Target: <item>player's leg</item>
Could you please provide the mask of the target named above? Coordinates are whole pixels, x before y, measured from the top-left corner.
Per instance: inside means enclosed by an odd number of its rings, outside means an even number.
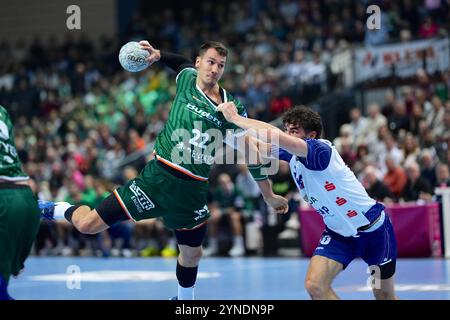
[[[177,298],[180,300],[194,300],[194,288],[198,271],[198,266],[202,253],[202,243],[206,234],[207,229],[206,222],[195,228],[187,230],[176,230],[175,233],[180,252],[177,261],[176,275],[179,283],[178,288],[178,293]]]
[[[9,238],[9,234],[5,228],[0,228],[0,301],[5,300],[11,300],[7,290],[9,278],[11,274],[11,264],[13,249],[14,247]],[[5,214],[6,210],[7,209],[0,206],[0,225],[5,225],[6,218]],[[0,203],[1,205],[1,198]]]
[[[392,224],[388,215],[386,215],[384,223],[379,228],[374,231],[366,233],[362,233],[361,238],[366,238],[367,240],[365,254],[362,258],[367,262],[371,271],[371,284],[374,297],[378,300],[391,300],[398,299],[395,294],[394,283],[394,277],[396,269],[397,245]]]
[[[124,221],[129,219],[121,205],[113,193],[103,200],[97,208],[93,209],[85,205],[72,205],[66,202],[61,202],[51,203],[47,201],[40,201],[39,205],[45,217],[53,216],[53,219],[57,220],[65,218],[69,222],[80,232],[86,234],[95,234],[105,230],[114,224],[119,221]]]
[[[387,279],[381,279],[379,283],[379,287],[375,287],[375,285],[372,289],[373,293],[376,300],[396,300],[400,299],[396,296],[395,291],[394,280],[394,276],[391,277]]]
[[[24,189],[22,190],[17,190],[20,194],[20,199],[14,207],[13,209],[16,223],[16,231],[17,235],[16,244],[16,253],[13,262],[12,275],[16,277],[25,269],[25,262],[29,255],[34,244],[39,230],[40,222],[40,212],[36,202],[36,198],[31,189]]]
[[[321,238],[318,246],[315,250],[308,269],[305,283],[305,287],[312,299],[339,299],[335,292],[331,287],[332,282],[339,273],[346,268],[349,263],[355,258],[354,249],[354,245],[355,239],[351,237],[344,237],[336,233],[326,229]]]
[[[7,300],[14,300],[9,296],[7,288],[8,286],[8,282],[0,273],[0,301]]]
[[[228,212],[231,223],[231,225],[233,236],[233,245],[229,252],[229,255],[234,257],[243,256],[245,253],[243,234],[242,217],[240,212],[232,208]]]
[[[39,229],[40,219],[40,213],[37,205],[35,196],[29,187],[25,186],[13,186],[10,188],[0,189],[0,300],[12,300],[7,291],[10,275],[17,276],[23,270],[25,261],[29,254]]]
[[[314,255],[311,259],[308,269],[305,283],[305,287],[307,291],[313,300],[335,300],[339,299],[339,298],[331,287],[331,285],[336,276],[343,270],[343,264],[341,263],[326,257],[318,255]]]
[[[207,223],[208,224],[207,228],[208,234],[208,247],[205,248],[203,254],[206,257],[215,255],[219,252],[219,248],[218,235],[219,231],[218,229],[221,216],[221,212],[217,205],[213,204],[209,204],[209,208],[211,216]]]

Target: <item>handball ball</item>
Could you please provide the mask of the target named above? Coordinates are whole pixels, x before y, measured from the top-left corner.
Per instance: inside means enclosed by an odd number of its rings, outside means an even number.
[[[140,44],[137,42],[131,41],[133,42],[129,42],[122,46],[119,53],[119,61],[122,67],[126,70],[130,72],[138,72],[143,70],[150,65],[145,59],[150,55],[149,52],[141,48]]]

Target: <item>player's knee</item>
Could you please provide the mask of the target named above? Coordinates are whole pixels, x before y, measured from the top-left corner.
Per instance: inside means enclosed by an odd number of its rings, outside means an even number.
[[[376,300],[396,300],[397,298],[394,293],[390,290],[374,289],[373,288],[373,293]]]
[[[312,277],[308,277],[305,281],[305,287],[310,296],[314,299],[320,299],[323,295],[325,291],[325,285],[316,279]]]
[[[186,264],[187,265],[192,266],[197,265],[200,260],[202,256],[202,249],[200,246],[199,248],[195,250],[191,250],[188,252],[183,253],[183,259]]]

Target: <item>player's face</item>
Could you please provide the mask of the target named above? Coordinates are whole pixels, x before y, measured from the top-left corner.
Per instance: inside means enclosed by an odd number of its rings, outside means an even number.
[[[226,57],[222,56],[214,49],[210,48],[201,56],[197,57],[196,62],[196,67],[198,71],[198,77],[205,85],[210,86],[214,86],[220,79],[223,74],[226,62]]]
[[[288,135],[303,139],[306,135],[304,129],[295,125],[289,124],[285,124],[285,130]]]
[[[303,128],[292,124],[287,124],[286,122],[285,127],[285,129],[286,133],[292,136],[302,139],[315,139],[316,137],[316,131],[312,131],[307,134]]]

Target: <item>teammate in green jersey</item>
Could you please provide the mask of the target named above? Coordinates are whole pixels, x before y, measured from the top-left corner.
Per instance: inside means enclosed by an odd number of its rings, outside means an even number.
[[[216,111],[218,105],[231,101],[236,105],[241,115],[246,115],[244,107],[218,84],[226,65],[228,51],[224,45],[218,42],[207,42],[201,46],[194,65],[187,59],[182,56],[154,49],[147,41],[140,41],[141,46],[151,54],[147,60],[151,63],[159,61],[177,72],[177,90],[166,125],[157,138],[154,151],[155,159],[150,161],[137,177],[117,189],[98,206],[94,210],[87,206],[76,206],[63,202],[39,202],[44,215],[52,215],[55,219],[64,217],[83,233],[95,234],[104,230],[119,221],[130,219],[134,221],[152,218],[161,217],[168,228],[174,230],[180,252],[177,262],[176,274],[179,283],[177,299],[194,299],[194,286],[197,276],[198,266],[202,253],[202,245],[206,232],[206,222],[210,216],[207,204],[208,178],[215,156],[215,151],[226,143],[237,146],[236,140],[242,139],[250,145],[249,140],[241,129],[226,121],[221,113]],[[280,213],[287,212],[287,200],[273,193],[268,178],[255,171],[254,176],[267,203]]]
[[[37,200],[28,183],[29,178],[23,171],[15,146],[13,125],[9,116],[5,108],[0,105],[0,300],[8,300],[12,299],[7,292],[7,288],[10,276],[17,276],[24,267],[24,263],[29,254],[38,231],[40,219],[40,212],[37,204]]]

